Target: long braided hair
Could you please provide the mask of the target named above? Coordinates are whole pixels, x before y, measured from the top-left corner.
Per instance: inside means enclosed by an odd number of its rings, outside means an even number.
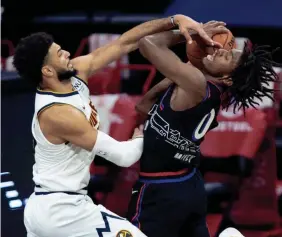
[[[223,101],[223,108],[227,108],[232,104],[234,114],[236,110],[242,108],[245,114],[245,110],[250,107],[255,107],[260,104],[254,100],[259,99],[261,102],[263,97],[267,97],[273,100],[273,94],[274,90],[268,87],[270,83],[278,81],[278,75],[274,72],[273,66],[282,66],[277,63],[273,61],[272,56],[279,48],[274,49],[276,50],[270,50],[271,46],[252,46],[251,42],[247,41],[245,45],[237,67],[231,74],[230,77],[234,83],[231,86],[227,88],[225,93],[225,97]]]

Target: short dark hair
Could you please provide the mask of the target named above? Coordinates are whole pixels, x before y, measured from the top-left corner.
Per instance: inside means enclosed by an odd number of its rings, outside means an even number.
[[[44,32],[37,32],[39,33],[34,33],[26,37],[21,39],[16,48],[14,56],[13,63],[19,74],[23,78],[31,82],[34,86],[38,86],[42,79],[42,74],[41,70],[45,60],[47,54],[50,47],[54,41],[52,36]]]
[[[255,108],[258,104],[255,100],[256,98],[262,101],[262,97],[266,96],[273,100],[273,94],[274,90],[267,87],[269,84],[269,82],[274,82],[278,81],[278,76],[275,72],[273,66],[282,66],[277,63],[273,61],[272,56],[279,48],[274,50],[270,50],[270,46],[252,46],[252,42],[248,41],[245,44],[245,45],[237,67],[231,74],[230,77],[233,82],[232,86],[228,87],[226,91],[227,96],[224,103],[223,107],[227,108],[231,105],[234,104],[233,112],[235,113],[236,109],[242,108],[244,112],[248,108],[251,106]]]

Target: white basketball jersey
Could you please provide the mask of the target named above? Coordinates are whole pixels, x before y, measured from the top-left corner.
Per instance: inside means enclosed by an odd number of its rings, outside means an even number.
[[[33,179],[35,183],[35,192],[69,191],[87,194],[85,189],[89,182],[90,176],[89,167],[94,158],[92,153],[73,144],[69,143],[59,144],[60,145],[53,144],[46,139],[41,130],[38,119],[38,115],[44,110],[51,106],[61,104],[68,104],[73,106],[85,114],[86,118],[95,129],[98,129],[99,125],[99,118],[96,110],[91,102],[89,90],[86,84],[80,79],[76,77],[72,77],[71,79],[74,90],[73,92],[62,94],[51,92],[37,90],[35,101],[35,110],[32,125],[32,130],[33,136],[36,142],[35,149],[35,163],[33,167]]]

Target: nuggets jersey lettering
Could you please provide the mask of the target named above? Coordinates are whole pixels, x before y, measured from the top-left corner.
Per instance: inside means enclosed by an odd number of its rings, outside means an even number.
[[[216,116],[219,110],[221,101],[220,99],[221,93],[220,88],[210,82],[207,82],[207,89],[206,98],[199,104],[185,111],[173,111],[170,106],[170,101],[175,85],[170,86],[164,94],[151,109],[149,116],[145,124],[144,133],[144,150],[140,161],[141,167],[141,172],[162,172],[177,171],[183,169],[183,161],[194,165],[199,163],[199,157],[192,156],[191,154],[200,151],[199,145],[203,141],[205,133],[217,126]]]
[[[93,128],[98,129],[99,125],[99,118],[97,112],[90,99],[90,93],[88,87],[83,81],[76,77],[72,77],[71,79],[74,90],[73,92],[62,94],[38,90],[35,99],[35,110],[32,123],[32,133],[36,142],[35,151],[35,163],[33,167],[33,179],[36,185],[35,190],[36,192],[49,191],[66,191],[79,192],[85,194],[87,190],[83,190],[88,184],[90,178],[89,167],[94,158],[92,153],[70,143],[56,145],[49,142],[42,133],[38,119],[38,115],[44,110],[51,106],[62,104],[68,104],[73,106],[82,112],[93,127]]]

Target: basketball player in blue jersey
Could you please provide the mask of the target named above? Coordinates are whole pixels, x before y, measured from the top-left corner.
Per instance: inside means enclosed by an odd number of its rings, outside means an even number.
[[[219,49],[213,54],[203,58],[204,70],[200,71],[189,63],[183,63],[180,59],[169,47],[186,40],[178,30],[164,32],[145,37],[139,41],[139,49],[142,55],[150,61],[166,78],[149,91],[137,107],[141,111],[148,114],[144,129],[144,147],[140,162],[140,175],[139,179],[133,188],[131,201],[129,205],[128,219],[149,237],[169,237],[173,236],[186,237],[210,237],[206,222],[206,199],[204,182],[197,168],[199,164],[199,147],[206,133],[217,125],[216,117],[223,99],[226,106],[234,103],[234,108],[241,106],[245,109],[249,106],[254,104],[254,99],[264,96],[272,97],[272,91],[266,87],[267,83],[278,79],[272,67],[274,63],[271,59],[272,52],[268,51],[266,47],[256,47],[252,48],[246,45],[243,51],[234,49],[230,51]],[[203,27],[210,37],[217,33],[224,33],[224,23],[212,21],[207,23]],[[222,236],[241,236],[226,230]]]
[[[143,144],[142,131],[136,130],[132,140],[119,142],[99,130],[99,116],[90,100],[89,90],[87,86],[87,79],[94,73],[120,57],[138,48],[138,41],[144,36],[171,29],[177,25],[186,36],[187,40],[191,40],[187,28],[192,28],[201,35],[206,42],[211,45],[215,44],[207,35],[200,24],[194,21],[183,15],[174,15],[176,16],[150,21],[137,26],[123,34],[116,40],[98,49],[87,55],[70,59],[70,54],[59,45],[55,43],[50,35],[45,33],[36,33],[22,39],[17,46],[14,58],[14,65],[21,77],[34,84],[37,88],[35,103],[35,110],[32,123],[32,134],[36,142],[35,151],[35,163],[33,167],[33,179],[35,183],[35,190],[29,199],[24,211],[24,221],[27,231],[27,237],[64,237],[77,236],[98,237],[107,236],[111,237],[120,236],[145,236],[142,232],[126,220],[116,215],[100,205],[96,206],[86,194],[86,188],[90,179],[89,167],[95,156],[98,155],[120,166],[127,167],[139,160],[142,152]]]

